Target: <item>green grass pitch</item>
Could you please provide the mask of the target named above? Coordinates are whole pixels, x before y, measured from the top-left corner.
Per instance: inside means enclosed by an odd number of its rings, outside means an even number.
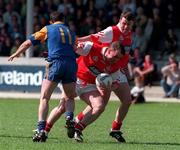
[[[87,129],[83,132],[84,138],[84,143],[78,143],[72,139],[69,139],[66,134],[66,131],[64,127],[64,115],[60,118],[52,130],[46,143],[33,143],[31,138],[33,133],[32,130],[36,128],[37,116],[37,112],[38,108],[39,100],[28,100],[6,99],[0,99],[0,150],[60,150],[180,150],[180,104],[176,103],[148,103],[144,104],[132,105],[123,125],[122,130],[127,143],[123,144],[118,143],[109,136],[109,131],[111,127],[111,123],[114,118],[116,109],[120,102],[109,102],[109,103],[105,111],[96,122],[86,128]],[[82,101],[77,101],[75,115],[86,106]],[[53,99],[50,103],[50,110],[59,103]]]

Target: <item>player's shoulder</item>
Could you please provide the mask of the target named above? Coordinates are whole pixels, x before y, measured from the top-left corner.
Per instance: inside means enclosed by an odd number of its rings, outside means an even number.
[[[115,30],[120,31],[119,27],[117,25],[113,25],[112,27],[111,25],[112,30]]]
[[[111,32],[113,30],[113,26],[109,26],[102,31],[104,32]]]
[[[93,43],[91,50],[92,51],[96,53],[97,53],[101,52],[104,46],[102,43]]]

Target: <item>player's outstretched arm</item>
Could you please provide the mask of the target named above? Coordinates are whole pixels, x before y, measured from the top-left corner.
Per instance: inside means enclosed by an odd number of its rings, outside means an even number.
[[[19,57],[21,53],[24,53],[32,44],[32,43],[29,39],[25,41],[24,41],[17,50],[16,52],[11,55],[8,59],[8,61],[12,61],[15,57]]]
[[[89,35],[87,36],[77,38],[78,43],[79,42],[82,42],[91,41],[91,36]]]

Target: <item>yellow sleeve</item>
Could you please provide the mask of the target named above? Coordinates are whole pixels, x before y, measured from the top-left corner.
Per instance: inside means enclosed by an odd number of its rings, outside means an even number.
[[[42,44],[47,38],[47,28],[45,27],[44,26],[41,30],[35,33],[34,33],[33,37],[34,35],[35,40],[37,40],[41,42]]]

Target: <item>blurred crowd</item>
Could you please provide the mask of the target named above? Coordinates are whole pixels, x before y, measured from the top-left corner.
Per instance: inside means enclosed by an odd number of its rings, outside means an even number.
[[[168,1],[170,0],[39,0],[34,2],[34,7],[33,14],[34,20],[33,24],[34,28],[34,32],[37,31],[47,24],[49,24],[48,19],[48,14],[53,11],[56,10],[65,14],[66,18],[66,23],[70,28],[72,30],[76,31],[78,36],[82,36],[86,35],[100,31],[110,25],[115,25],[119,20],[120,13],[126,10],[131,10],[136,17],[136,23],[133,29],[134,34],[133,37],[133,42],[132,49],[139,49],[141,56],[145,54],[150,53],[154,50],[159,50],[161,55],[169,54],[177,51],[177,36],[174,32],[174,29],[178,28],[179,23],[177,17],[178,11],[178,1],[174,0]],[[15,51],[20,44],[26,37],[26,8],[27,10],[26,0],[0,0],[0,56],[8,56]],[[45,46],[38,46],[33,48],[33,57],[41,57],[43,51],[47,49]]]

